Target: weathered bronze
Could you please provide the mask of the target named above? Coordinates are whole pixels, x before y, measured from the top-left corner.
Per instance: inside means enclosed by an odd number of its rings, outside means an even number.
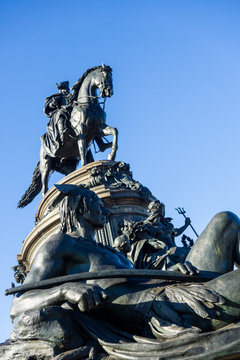
[[[99,350],[95,346],[95,352],[111,354],[114,359],[136,359],[145,358],[160,359],[165,352],[165,358],[178,359],[178,353],[174,355],[174,351],[189,351],[189,335],[196,344],[201,343],[201,352],[205,351],[209,356],[209,335],[206,341],[203,333],[210,330],[214,333],[226,325],[240,319],[240,291],[239,270],[232,271],[234,263],[240,264],[239,240],[240,230],[240,219],[230,212],[222,212],[215,216],[193,246],[183,264],[176,264],[175,268],[188,275],[196,273],[195,268],[207,271],[213,271],[225,274],[203,284],[182,284],[172,281],[154,281],[148,282],[114,277],[110,279],[92,280],[85,282],[68,282],[45,289],[36,289],[20,293],[14,298],[11,310],[11,316],[15,323],[11,339],[30,339],[32,335],[28,333],[29,326],[35,327],[34,336],[42,340],[51,326],[51,318],[55,321],[54,340],[62,327],[70,333],[75,332],[70,341],[62,338],[62,347],[68,345],[71,349],[86,345],[86,338],[96,339],[102,346]],[[102,227],[106,217],[106,212],[100,199],[91,191],[85,188],[71,185],[57,185],[60,191],[59,202],[61,225],[60,232],[52,236],[39,250],[24,284],[30,284],[55,277],[94,271],[96,272],[116,270],[120,273],[125,270],[132,271],[133,265],[124,255],[110,247],[97,244],[93,239],[94,230]],[[152,218],[157,222],[159,217],[152,214]],[[171,347],[171,354],[163,349]],[[163,346],[165,339],[169,341]],[[197,351],[194,344],[193,351]]]
[[[185,216],[186,212],[184,209],[184,208],[179,207],[175,209],[179,214],[183,215],[186,220],[186,214]],[[192,229],[194,233],[198,238],[199,235],[198,234],[192,225],[191,223],[190,226]]]
[[[20,264],[18,265],[12,267],[12,268],[14,272],[14,278],[17,283],[21,283],[21,285],[24,281],[26,277],[26,269],[24,265]]]
[[[211,280],[221,275],[221,273],[212,272],[204,271],[199,272],[196,276],[186,275],[180,272],[143,269],[145,270],[133,269],[113,269],[109,270],[103,270],[95,272],[87,272],[70,275],[67,275],[48,279],[7,289],[5,291],[5,296],[10,295],[35,289],[43,289],[52,286],[60,285],[68,282],[81,281],[85,281],[90,280],[118,278],[139,279],[160,279],[194,283],[203,282]]]
[[[176,246],[175,237],[181,235],[191,223],[190,219],[186,217],[185,220],[185,224],[180,228],[175,228],[171,222],[171,218],[165,216],[165,205],[157,200],[155,200],[149,203],[148,208],[150,215],[144,220],[135,222],[126,220],[120,225],[122,233],[120,236],[115,239],[114,246],[116,248],[127,254],[128,259],[133,263],[135,268],[142,269],[161,269],[165,270],[173,265],[183,262],[190,250],[187,246],[180,248]],[[124,251],[124,245],[128,241],[130,245],[128,251]]]
[[[54,170],[66,175],[75,170],[80,159],[82,167],[93,160],[93,156],[89,148],[94,139],[99,146],[100,150],[103,151],[111,145],[113,149],[108,156],[108,160],[114,160],[116,156],[118,137],[117,129],[106,124],[106,113],[99,104],[97,92],[99,89],[101,98],[111,97],[113,95],[112,74],[112,69],[104,64],[101,66],[97,66],[87,70],[79,80],[72,87],[73,92],[72,96],[69,92],[68,82],[63,82],[58,85],[59,90],[59,94],[55,94],[47,98],[44,110],[45,114],[50,118],[47,128],[47,132],[41,137],[40,160],[34,171],[31,184],[19,202],[17,207],[23,207],[30,203],[41,190],[43,195],[47,192],[49,175]],[[101,136],[112,135],[112,143],[104,143]]]

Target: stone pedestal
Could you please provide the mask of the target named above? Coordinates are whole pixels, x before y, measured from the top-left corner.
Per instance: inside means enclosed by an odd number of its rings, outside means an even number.
[[[133,179],[128,165],[122,162],[106,161],[97,161],[75,171],[62,179],[58,184],[66,184],[85,185],[97,194],[103,201],[109,212],[109,216],[103,230],[96,231],[96,241],[108,245],[112,245],[114,240],[118,235],[119,229],[119,225],[123,219],[138,221],[148,217],[147,209],[148,203],[154,199],[149,190]],[[19,264],[23,265],[28,273],[38,249],[52,234],[58,232],[60,223],[58,209],[51,206],[53,202],[59,194],[58,190],[53,186],[43,198],[39,205],[36,216],[36,225],[24,242],[20,253],[17,257]]]

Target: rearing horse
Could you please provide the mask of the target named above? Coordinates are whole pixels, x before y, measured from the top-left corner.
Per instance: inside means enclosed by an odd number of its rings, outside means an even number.
[[[40,160],[34,171],[31,184],[19,202],[17,207],[24,207],[33,200],[38,193],[42,190],[43,197],[48,189],[48,184],[49,176],[52,171],[57,171],[65,175],[67,175],[76,169],[77,164],[81,159],[81,167],[94,160],[89,147],[94,139],[98,143],[97,139],[101,141],[101,136],[112,135],[112,149],[108,156],[108,160],[114,160],[116,156],[118,137],[118,133],[117,129],[106,124],[106,114],[98,102],[97,90],[99,90],[102,98],[110,97],[113,95],[112,74],[112,69],[104,64],[101,66],[97,66],[87,70],[79,80],[74,85],[72,89],[73,93],[70,109],[71,113],[68,122],[68,130],[64,134],[63,140],[53,157],[44,139],[47,134],[41,136]]]

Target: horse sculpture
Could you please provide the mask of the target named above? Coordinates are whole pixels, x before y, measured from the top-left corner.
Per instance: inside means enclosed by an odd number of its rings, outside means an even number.
[[[91,144],[95,139],[101,151],[112,145],[112,149],[108,156],[108,160],[114,160],[116,156],[118,137],[118,133],[117,129],[106,124],[106,114],[99,103],[97,93],[98,89],[102,98],[110,97],[113,95],[112,74],[112,69],[108,66],[103,65],[97,66],[87,70],[80,79],[76,82],[72,88],[73,92],[68,105],[64,106],[57,110],[58,112],[62,111],[68,114],[67,127],[67,131],[61,134],[62,140],[58,148],[53,154],[48,145],[47,138],[48,132],[41,137],[40,159],[34,171],[31,184],[19,202],[18,207],[23,208],[32,201],[41,190],[43,197],[48,189],[48,182],[50,173],[54,171],[67,175],[76,169],[79,160],[81,160],[81,167],[94,160],[90,148]],[[112,142],[106,144],[101,141],[101,137],[112,134]]]

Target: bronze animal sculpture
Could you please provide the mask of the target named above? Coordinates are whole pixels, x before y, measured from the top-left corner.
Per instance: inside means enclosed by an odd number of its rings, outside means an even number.
[[[106,113],[99,104],[97,92],[99,89],[101,98],[111,97],[113,95],[112,74],[112,69],[108,66],[96,66],[86,71],[80,79],[72,86],[73,94],[69,94],[68,82],[59,83],[58,87],[61,93],[50,97],[46,99],[45,112],[51,119],[48,125],[48,132],[41,137],[40,159],[34,171],[31,184],[19,202],[18,207],[23,207],[30,203],[41,190],[43,197],[48,189],[48,182],[50,173],[54,171],[67,175],[76,169],[77,164],[81,159],[81,167],[94,160],[89,148],[94,139],[102,152],[112,144],[112,150],[108,156],[108,160],[115,160],[118,140],[118,133],[117,129],[106,124]],[[102,136],[113,135],[112,143],[106,144],[101,141]]]

